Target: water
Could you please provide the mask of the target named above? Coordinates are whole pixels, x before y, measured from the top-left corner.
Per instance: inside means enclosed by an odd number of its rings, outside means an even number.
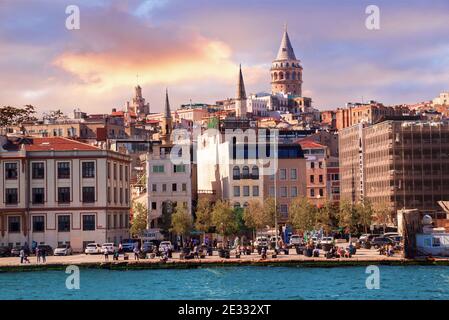
[[[68,290],[65,285],[67,274],[63,271],[50,271],[7,273],[0,274],[0,300],[11,299],[141,299],[322,299],[326,300],[347,299],[449,299],[449,268],[416,266],[401,267],[393,266],[380,266],[380,290],[367,290],[365,283],[368,276],[364,267],[326,268],[253,267],[230,267],[181,270],[161,270],[117,271],[80,269],[80,290]]]

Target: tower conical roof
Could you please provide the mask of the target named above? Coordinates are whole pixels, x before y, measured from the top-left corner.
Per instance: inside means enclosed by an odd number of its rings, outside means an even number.
[[[165,110],[165,117],[167,118],[171,118],[171,114],[169,101],[168,94],[168,89],[166,89],[166,93]]]
[[[293,49],[288,35],[287,28],[285,27],[280,47],[277,55],[276,60],[296,60],[295,54]]]
[[[243,77],[241,67],[241,65],[240,64],[239,71],[239,76],[238,81],[236,98],[237,100],[241,100],[246,99],[246,94]]]

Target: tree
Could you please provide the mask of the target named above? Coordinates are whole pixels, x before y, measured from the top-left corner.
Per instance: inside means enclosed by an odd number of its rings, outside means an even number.
[[[350,232],[357,232],[358,214],[357,210],[355,210],[355,206],[350,202],[346,200],[342,200],[340,203],[340,207],[337,214],[339,226],[343,228],[349,228]]]
[[[174,203],[170,201],[164,201],[162,205],[162,214],[158,222],[158,225],[162,233],[166,236],[168,236],[170,231],[171,225],[171,221],[172,215],[175,209],[175,203]]]
[[[143,204],[139,202],[134,202],[133,205],[133,219],[131,225],[130,231],[131,235],[136,236],[137,236],[141,235],[143,231],[147,228],[148,215],[148,211],[146,206]]]
[[[271,221],[269,221],[270,216],[266,213],[270,210],[264,210],[264,206],[262,205],[260,201],[254,200],[249,201],[247,206],[244,210],[243,217],[244,222],[247,227],[256,231],[259,229],[265,228],[266,226],[271,224]]]
[[[356,205],[356,208],[358,220],[358,224],[360,225],[364,228],[364,232],[367,233],[368,228],[371,224],[374,213],[371,203],[368,199],[364,199],[363,202],[360,203]]]
[[[34,121],[37,119],[33,116],[36,113],[32,105],[26,105],[22,108],[19,108],[10,106],[6,106],[0,107],[0,128],[5,129],[12,126],[20,126],[23,132],[22,123],[29,121]]]
[[[211,214],[212,208],[211,204],[207,199],[203,198],[201,199],[200,199],[197,206],[196,215],[195,228],[200,231],[206,232],[210,231],[209,230],[212,226],[212,218]]]
[[[177,206],[171,218],[171,226],[170,231],[175,233],[184,237],[186,235],[193,229],[193,218],[191,214],[190,214],[185,206]]]
[[[238,220],[236,215],[234,211],[230,206],[228,202],[219,200],[214,204],[211,217],[212,223],[215,226],[218,233],[226,238],[228,236],[235,234],[238,230]]]
[[[269,227],[274,227],[275,221],[275,214],[277,215],[277,219],[279,222],[280,217],[280,213],[278,209],[275,205],[275,201],[274,198],[270,197],[264,201],[263,210],[265,211],[263,212],[264,216],[264,220]]]
[[[382,225],[384,233],[385,233],[385,229],[387,224],[391,222],[391,211],[389,206],[384,202],[380,203],[379,203],[374,206],[374,221],[378,224]]]
[[[295,229],[305,232],[315,229],[317,220],[317,208],[312,204],[309,201],[306,197],[298,197],[293,200],[290,205],[289,214],[289,221]]]
[[[317,229],[322,228],[325,232],[329,233],[334,225],[334,221],[336,220],[337,213],[337,209],[335,205],[330,201],[326,201],[321,208],[317,209],[316,227]]]

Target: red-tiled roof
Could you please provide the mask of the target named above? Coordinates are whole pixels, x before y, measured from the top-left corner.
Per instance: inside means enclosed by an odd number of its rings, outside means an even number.
[[[61,137],[49,137],[47,138],[32,138],[32,144],[26,144],[25,147],[26,151],[66,151],[79,150],[84,151],[95,150],[99,150],[99,148],[80,142],[73,140]]]
[[[325,146],[321,144],[317,143],[313,141],[307,140],[300,140],[296,142],[301,145],[302,150],[303,149],[318,149],[325,148]]]

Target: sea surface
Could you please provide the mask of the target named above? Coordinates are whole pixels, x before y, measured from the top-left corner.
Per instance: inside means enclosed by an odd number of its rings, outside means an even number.
[[[17,299],[41,299],[45,300],[60,299],[194,299],[318,299],[322,300],[351,299],[362,300],[371,299],[449,299],[449,268],[432,266],[379,266],[379,289],[367,289],[367,278],[375,276],[362,267],[310,268],[280,267],[249,267],[222,267],[181,270],[146,270],[120,271],[80,269],[79,289],[67,289],[66,282],[68,275],[63,271],[47,271],[0,273],[0,300]],[[376,286],[376,281],[371,278],[368,281],[370,287]],[[72,286],[76,282],[68,281]]]

